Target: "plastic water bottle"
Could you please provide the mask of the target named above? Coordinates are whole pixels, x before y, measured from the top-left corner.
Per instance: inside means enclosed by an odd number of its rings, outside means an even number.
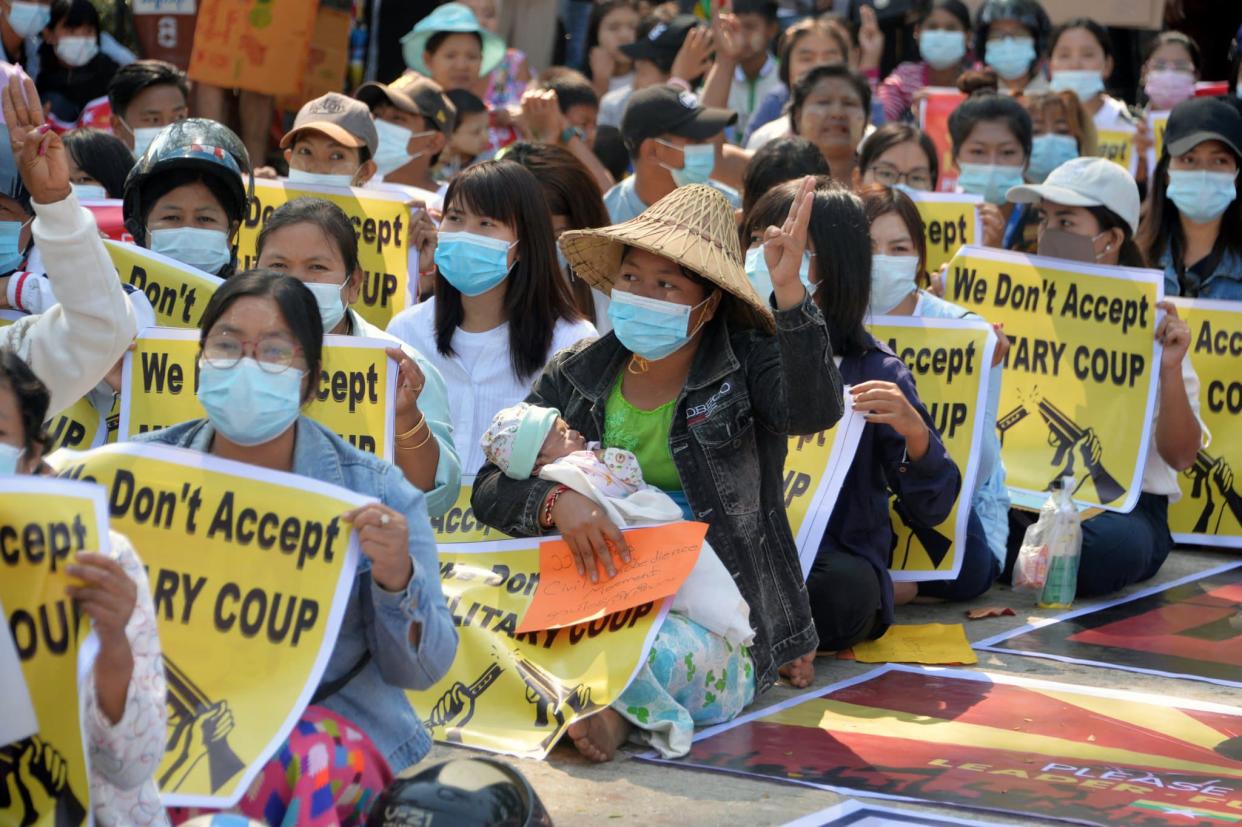
[[[1077,575],[1081,552],[1081,531],[1080,518],[1072,499],[1074,483],[1072,476],[1061,479],[1060,487],[1052,494],[1056,504],[1053,529],[1046,534],[1048,545],[1048,566],[1047,577],[1037,603],[1040,608],[1070,608],[1076,595]]]

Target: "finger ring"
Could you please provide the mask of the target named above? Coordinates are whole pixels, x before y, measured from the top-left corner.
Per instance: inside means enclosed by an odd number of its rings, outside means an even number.
[[[380,522],[381,526],[387,526],[391,520],[390,516],[386,513],[381,513]]]

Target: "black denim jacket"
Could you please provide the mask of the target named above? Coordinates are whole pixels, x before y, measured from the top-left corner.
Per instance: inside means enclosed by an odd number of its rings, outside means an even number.
[[[774,684],[779,666],[817,648],[818,643],[794,541],[785,513],[783,490],[784,464],[789,436],[816,433],[835,424],[843,412],[843,391],[823,316],[809,298],[797,307],[776,313],[777,336],[750,330],[731,332],[725,319],[715,318],[705,330],[685,386],[676,402],[669,447],[689,505],[697,518],[709,524],[708,539],[749,604],[756,638],[751,649],[758,692]],[[632,356],[612,333],[599,340],[581,343],[557,354],[548,364],[526,401],[559,409],[564,419],[588,440],[602,440],[607,396]],[[472,495],[473,512],[481,522],[516,536],[538,536],[541,505],[556,484],[538,479],[511,480],[489,462],[477,474]]]

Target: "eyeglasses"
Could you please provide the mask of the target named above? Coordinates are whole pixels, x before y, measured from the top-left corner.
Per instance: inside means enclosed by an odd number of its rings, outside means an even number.
[[[246,354],[248,349],[263,371],[274,375],[282,373],[291,367],[302,349],[282,337],[270,336],[257,341],[241,340],[225,334],[207,338],[203,348],[202,358],[208,365],[218,369],[230,369],[236,366]]]
[[[887,186],[893,186],[904,181],[909,186],[918,190],[932,190],[931,172],[926,169],[917,169],[903,173],[893,166],[877,164],[870,167],[876,181]]]
[[[1183,60],[1174,61],[1160,60],[1155,60],[1150,63],[1149,68],[1154,71],[1174,71],[1190,73],[1194,73],[1194,65],[1192,62]]]

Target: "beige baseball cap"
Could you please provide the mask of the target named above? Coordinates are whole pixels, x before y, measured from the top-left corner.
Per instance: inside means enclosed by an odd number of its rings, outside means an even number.
[[[336,92],[330,92],[305,104],[298,112],[293,127],[282,139],[280,145],[282,149],[291,146],[300,132],[311,130],[319,132],[344,146],[355,148],[366,147],[373,157],[378,147],[378,135],[368,106],[360,101]]]

